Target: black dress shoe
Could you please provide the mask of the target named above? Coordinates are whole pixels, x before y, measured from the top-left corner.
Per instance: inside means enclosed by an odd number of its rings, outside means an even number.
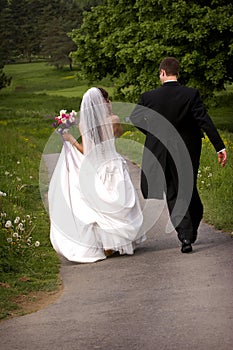
[[[181,250],[182,253],[187,253],[192,252],[192,246],[190,242],[191,241],[185,240],[183,240]]]

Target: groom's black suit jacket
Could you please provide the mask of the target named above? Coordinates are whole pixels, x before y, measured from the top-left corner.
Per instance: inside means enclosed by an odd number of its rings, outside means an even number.
[[[140,98],[139,104],[131,115],[130,119],[146,136],[142,165],[141,189],[145,198],[162,198],[164,189],[165,183],[162,173],[165,173],[166,167],[170,166],[174,168],[174,163],[172,159],[171,153],[167,152],[167,147],[166,143],[176,147],[177,143],[173,134],[169,136],[170,132],[167,127],[162,121],[161,116],[173,125],[183,140],[188,150],[192,162],[194,179],[196,179],[199,163],[201,148],[201,139],[204,135],[204,131],[215,148],[217,152],[225,148],[224,144],[217,130],[207,112],[200,98],[198,90],[180,85],[178,81],[171,81],[165,83],[159,88],[143,93]],[[160,133],[166,136],[167,131],[167,142],[161,142]],[[155,158],[159,161],[161,168],[155,160]],[[146,109],[140,106],[148,107],[150,109]],[[162,172],[158,173],[159,168]],[[185,168],[185,164],[182,164]]]

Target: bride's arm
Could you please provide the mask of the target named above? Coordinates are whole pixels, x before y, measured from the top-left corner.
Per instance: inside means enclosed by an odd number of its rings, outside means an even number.
[[[70,134],[66,133],[65,132],[62,136],[65,141],[69,141],[72,145],[72,146],[76,148],[82,153],[83,153],[83,147],[82,143],[78,143],[78,141]]]
[[[114,135],[116,138],[121,136],[123,134],[123,130],[120,122],[120,118],[116,115],[111,115],[111,117],[113,128]]]
[[[82,154],[83,152],[83,147],[82,143],[78,143],[78,142],[76,139],[75,142],[71,145],[77,148]]]

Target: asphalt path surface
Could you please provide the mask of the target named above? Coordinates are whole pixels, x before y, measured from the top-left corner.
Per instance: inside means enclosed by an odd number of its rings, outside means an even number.
[[[135,252],[134,256],[124,256],[114,255],[103,261],[91,264],[75,264],[62,259],[61,272],[65,292],[54,303],[43,309],[31,314],[7,320],[0,323],[0,349],[5,350],[61,350],[92,350],[96,349],[109,350],[233,350],[233,240],[229,234],[216,231],[210,225],[201,224],[197,243],[193,247],[193,253],[185,254],[180,253],[180,245],[175,232],[166,232],[168,219],[166,208],[163,201],[150,200],[142,201],[146,225],[150,228],[147,239]],[[130,173],[137,189],[139,190],[139,169],[130,163]]]

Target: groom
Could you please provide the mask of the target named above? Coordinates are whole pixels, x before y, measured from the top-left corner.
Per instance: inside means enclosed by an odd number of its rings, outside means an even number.
[[[171,220],[176,230],[182,245],[181,252],[188,253],[192,251],[192,244],[196,241],[198,228],[203,215],[203,206],[199,196],[196,183],[201,152],[202,139],[205,132],[217,152],[218,160],[222,167],[226,165],[227,156],[224,144],[215,126],[207,113],[201,100],[197,89],[182,86],[178,81],[179,63],[174,57],[166,57],[160,64],[159,69],[160,79],[162,86],[156,89],[143,93],[140,97],[139,103],[132,114],[130,119],[135,126],[146,135],[142,164],[141,187],[144,198],[163,198],[163,193],[166,192],[166,199]],[[190,171],[188,171],[188,162],[184,161],[182,147],[186,150],[190,160]],[[189,185],[189,189],[182,189],[183,183],[179,175],[180,173]],[[186,203],[186,209],[177,206],[178,202]],[[176,131],[171,134],[169,125]],[[186,195],[189,191],[190,196]]]

